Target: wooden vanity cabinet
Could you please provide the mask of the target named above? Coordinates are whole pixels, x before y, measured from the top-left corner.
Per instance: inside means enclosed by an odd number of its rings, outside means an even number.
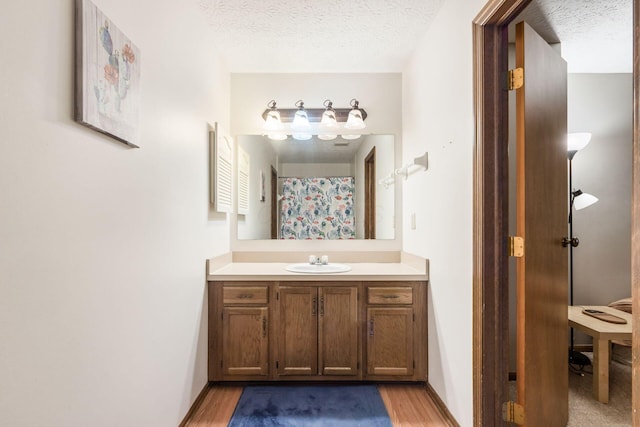
[[[220,284],[209,288],[210,315],[209,324],[210,331],[209,346],[209,377],[221,380],[265,380],[269,378],[270,354],[270,301],[271,287],[269,283],[241,282]]]
[[[426,308],[426,284],[422,282],[367,282],[365,286],[367,296],[365,307],[365,330],[366,342],[365,355],[366,363],[365,380],[413,380],[426,381],[427,363]]]
[[[277,287],[278,347],[276,356],[277,376],[286,379],[317,377],[321,379],[358,379],[360,374],[359,363],[359,348],[358,297],[361,287],[352,283],[325,283],[321,286],[310,286],[310,281],[301,283],[289,283]]]
[[[399,281],[395,282],[318,282],[312,281],[252,282],[231,281],[227,282],[209,282],[209,381],[323,380],[427,381],[427,331],[426,282]]]

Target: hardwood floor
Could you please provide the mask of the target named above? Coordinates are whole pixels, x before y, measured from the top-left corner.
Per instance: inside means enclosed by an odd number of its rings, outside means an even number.
[[[209,387],[206,395],[189,420],[185,423],[185,427],[226,427],[234,411],[236,405],[242,393],[243,387],[237,386],[216,385]]]
[[[441,414],[436,405],[426,391],[424,385],[392,384],[378,385],[379,390],[390,418],[394,427],[431,427],[450,426],[445,417]],[[189,420],[185,423],[185,427],[226,427],[231,417],[242,392],[242,386],[215,385],[208,388],[206,395]]]

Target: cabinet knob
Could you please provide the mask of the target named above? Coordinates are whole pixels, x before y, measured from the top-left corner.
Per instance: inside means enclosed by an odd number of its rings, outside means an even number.
[[[372,337],[374,336],[374,319],[370,319],[369,324],[369,336]]]

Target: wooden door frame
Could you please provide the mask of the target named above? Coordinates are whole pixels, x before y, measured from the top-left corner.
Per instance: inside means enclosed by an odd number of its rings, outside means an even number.
[[[365,232],[365,239],[376,239],[376,214],[375,210],[376,202],[376,184],[375,180],[376,172],[376,147],[374,146],[364,159],[365,198],[364,202],[365,206],[364,212],[365,222],[364,226]]]
[[[508,53],[507,27],[532,0],[489,0],[473,21],[474,106],[476,143],[474,149],[473,288],[473,378],[474,426],[494,426],[503,425],[501,410],[502,403],[508,400],[507,382],[508,378],[509,322],[507,239],[508,233],[508,93],[506,89],[506,77]],[[633,65],[633,174],[632,183],[631,268],[634,325],[640,324],[640,149],[640,110],[640,27],[640,0],[633,0]],[[640,427],[640,328],[633,328],[633,426]]]
[[[270,186],[271,192],[270,199],[271,203],[270,216],[270,239],[278,239],[278,215],[279,211],[278,207],[277,184],[277,172],[275,168],[271,164],[270,179]]]

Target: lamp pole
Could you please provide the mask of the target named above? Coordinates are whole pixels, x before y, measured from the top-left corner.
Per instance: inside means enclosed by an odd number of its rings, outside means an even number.
[[[570,306],[573,306],[574,302],[573,289],[573,280],[574,276],[573,265],[573,248],[579,246],[579,239],[573,235],[572,213],[575,196],[583,193],[579,190],[574,193],[572,190],[572,160],[577,151],[577,150],[568,152],[569,168],[569,213],[568,217],[569,231],[569,237],[563,239],[562,243],[563,247],[569,246],[569,288]],[[571,327],[570,336],[569,364],[588,365],[589,363],[588,358],[580,353],[574,351],[574,331]]]
[[[594,196],[583,192],[579,189],[573,190],[572,183],[572,160],[579,149],[584,147],[586,143],[581,147],[568,150],[569,170],[569,213],[568,217],[569,231],[569,237],[563,238],[562,245],[565,247],[569,246],[569,295],[570,305],[574,306],[574,294],[573,290],[574,280],[573,255],[573,249],[579,245],[579,239],[573,235],[573,208],[579,210],[589,206],[599,200]],[[590,360],[583,354],[574,350],[574,331],[571,327],[570,338],[569,364],[584,366],[590,364]]]

